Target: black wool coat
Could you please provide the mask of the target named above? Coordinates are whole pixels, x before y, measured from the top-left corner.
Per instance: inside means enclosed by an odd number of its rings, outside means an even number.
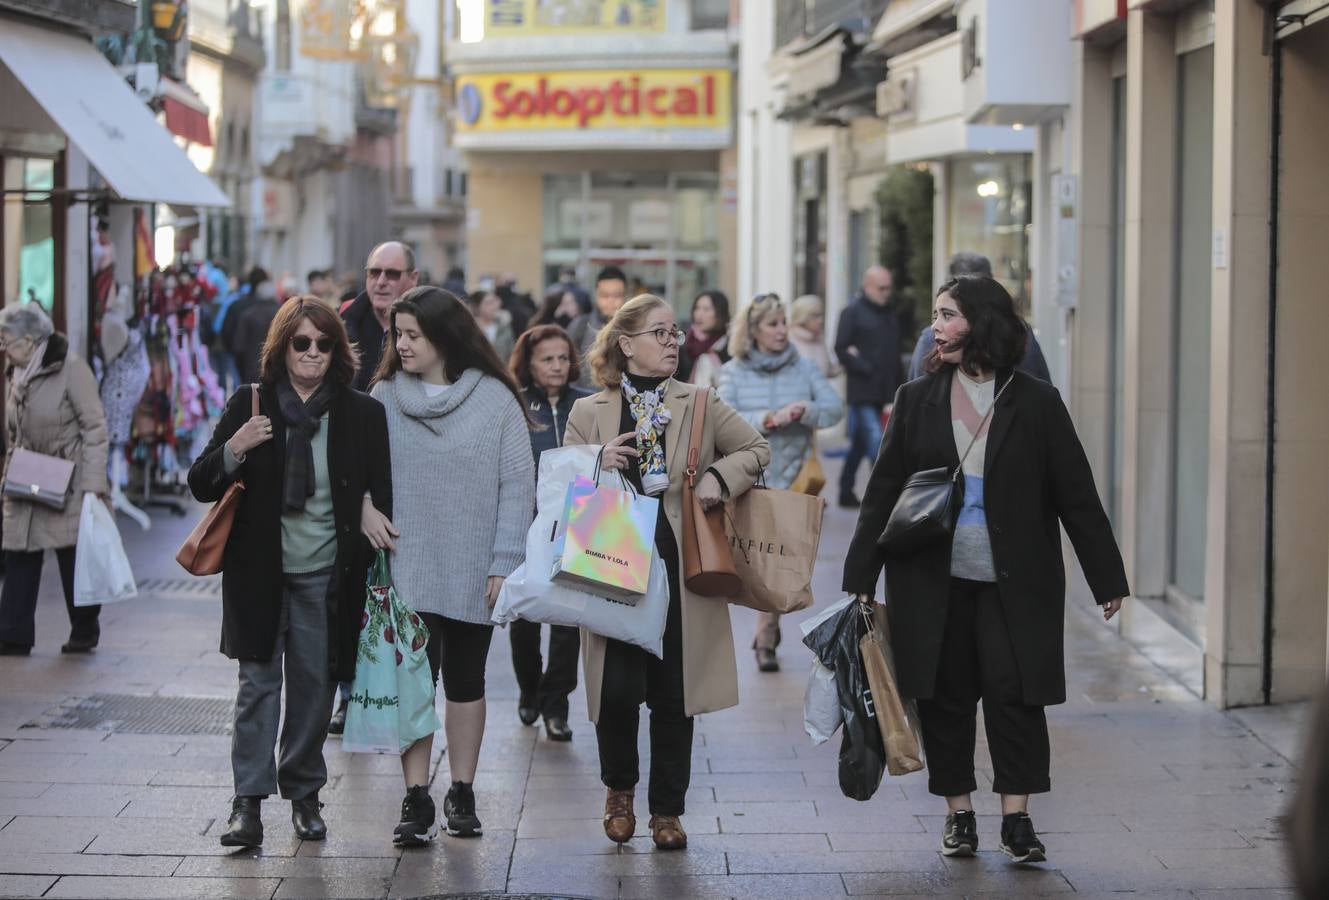
[[[274,388],[264,385],[260,388],[260,413],[273,419],[274,437],[249,452],[234,477],[243,480],[245,488],[224,553],[221,652],[231,659],[265,662],[273,658],[283,587],[281,518],[286,456],[286,432]],[[384,409],[377,400],[345,387],[337,387],[328,410],[328,459],[337,543],[334,577],[335,603],[329,660],[330,670],[339,681],[353,680],[357,645],[364,605],[366,574],[375,554],[359,528],[363,496],[369,492],[376,508],[391,517],[392,492],[389,444]],[[208,445],[189,471],[188,482],[193,495],[202,503],[219,500],[233,479],[224,473],[224,445],[251,416],[250,386],[242,386],[230,399]]]
[[[1065,574],[1061,549],[1061,525],[1065,527],[1098,604],[1129,594],[1122,558],[1095,486],[1092,472],[1067,410],[1056,388],[1021,372],[1002,371],[997,376],[998,387],[1015,378],[998,401],[990,423],[984,469],[984,505],[1000,597],[1020,673],[1024,704],[1044,706],[1065,702],[1064,643]],[[876,543],[907,479],[916,471],[959,464],[950,411],[953,365],[899,387],[879,456],[874,465],[844,567],[843,587],[847,592],[874,594],[879,573],[885,568],[887,605],[900,690],[906,697],[932,698],[938,666],[949,597],[951,542],[947,540],[905,556],[886,556]]]

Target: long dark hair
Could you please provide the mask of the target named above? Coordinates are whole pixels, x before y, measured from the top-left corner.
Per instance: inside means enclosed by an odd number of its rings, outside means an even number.
[[[511,393],[529,423],[529,415],[517,384],[478,325],[466,305],[452,293],[435,286],[421,286],[405,291],[389,309],[390,324],[386,346],[370,385],[390,379],[403,369],[396,347],[396,318],[401,312],[415,317],[425,338],[432,344],[443,358],[446,378],[453,383],[467,370],[473,368],[502,382]]]
[[[941,286],[936,295],[949,294],[969,323],[970,329],[963,343],[960,367],[969,374],[981,371],[994,372],[1015,367],[1023,358],[1028,338],[1028,328],[1017,312],[1012,297],[1000,282],[989,276],[964,275],[951,279]],[[924,370],[935,373],[944,366],[938,348],[934,346],[925,357]]]

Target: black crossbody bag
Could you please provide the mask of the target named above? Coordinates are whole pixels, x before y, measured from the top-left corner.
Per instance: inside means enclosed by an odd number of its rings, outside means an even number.
[[[963,496],[963,483],[960,476],[964,462],[993,415],[998,401],[1013,379],[1013,374],[996,394],[991,406],[981,422],[973,438],[953,470],[945,466],[918,471],[908,479],[877,542],[878,546],[893,555],[903,555],[953,535]]]

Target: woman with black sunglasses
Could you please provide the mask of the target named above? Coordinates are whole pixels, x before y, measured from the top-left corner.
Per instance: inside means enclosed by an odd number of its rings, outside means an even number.
[[[316,296],[290,298],[276,313],[261,352],[260,384],[242,386],[231,398],[208,446],[189,471],[189,486],[198,501],[215,502],[237,478],[246,485],[224,553],[222,652],[240,663],[231,754],[235,792],[230,820],[219,841],[226,847],[257,847],[263,842],[260,801],[276,791],[291,802],[295,833],[305,841],[327,836],[317,795],[328,779],[323,750],[336,682],[353,680],[366,577],[374,546],[391,546],[391,472],[386,417],[381,403],[350,388],[358,363],[341,319]],[[281,718],[283,681],[289,701]],[[252,415],[254,389],[258,389],[257,415]],[[280,725],[279,763],[273,760]]]

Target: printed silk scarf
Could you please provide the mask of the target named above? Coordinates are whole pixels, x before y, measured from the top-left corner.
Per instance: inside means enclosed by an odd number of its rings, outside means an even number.
[[[667,379],[655,388],[648,390],[637,390],[625,376],[622,382],[622,389],[629,406],[630,412],[636,423],[637,446],[640,452],[639,470],[644,486],[649,475],[667,476],[666,462],[662,439],[666,426],[671,420],[671,415],[663,399],[672,379]]]

